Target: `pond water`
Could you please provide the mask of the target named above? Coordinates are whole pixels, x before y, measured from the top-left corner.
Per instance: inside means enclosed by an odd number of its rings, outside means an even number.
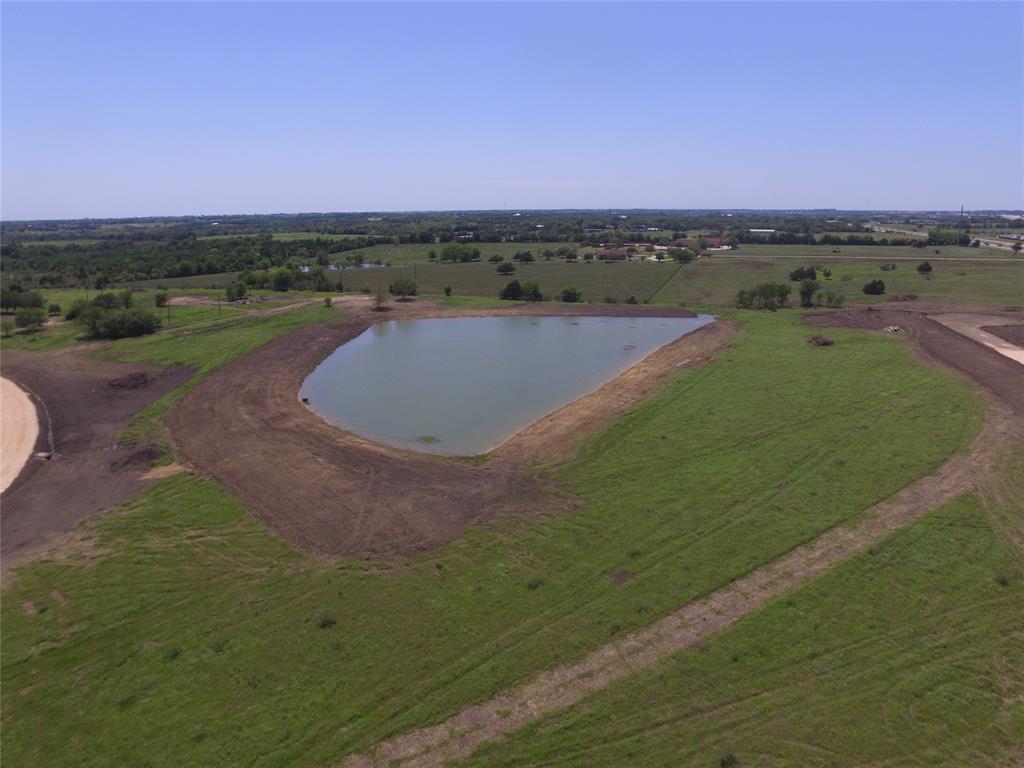
[[[378,323],[331,354],[305,380],[300,394],[318,414],[335,425],[376,441],[399,447],[444,455],[472,455],[487,452],[534,421],[600,386],[662,345],[713,321],[714,317],[704,315],[694,318],[615,317],[477,317],[388,321]]]

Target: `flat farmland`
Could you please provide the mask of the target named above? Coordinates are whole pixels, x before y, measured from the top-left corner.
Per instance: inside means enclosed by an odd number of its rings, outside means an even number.
[[[446,244],[388,244],[372,246],[339,254],[339,260],[359,253],[368,263],[380,261],[393,264],[412,263],[428,263],[428,253],[433,250],[439,256]],[[523,251],[531,251],[536,259],[541,259],[543,250],[556,250],[561,247],[569,247],[575,250],[578,246],[574,243],[552,242],[522,243],[518,241],[504,243],[466,243],[467,247],[478,249],[484,262],[492,255],[500,255],[510,260],[515,253]]]
[[[340,273],[347,291],[367,289],[374,291],[379,284],[385,288],[398,276],[414,277],[422,293],[440,294],[446,286],[451,286],[455,294],[495,297],[510,280],[537,280],[546,295],[552,295],[566,286],[580,288],[586,301],[602,301],[607,295],[622,301],[633,295],[639,301],[651,300],[681,267],[674,263],[639,262],[631,263],[568,263],[557,259],[516,266],[515,274],[506,276],[496,273],[495,265],[486,262],[461,264],[421,264],[392,269],[359,269],[345,270]]]

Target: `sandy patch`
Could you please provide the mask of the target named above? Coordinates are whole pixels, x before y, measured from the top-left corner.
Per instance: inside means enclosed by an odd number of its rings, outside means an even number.
[[[39,434],[39,426],[35,408],[29,396],[11,380],[3,377],[0,381],[0,492],[6,490],[17,477],[25,463],[31,455]]]
[[[931,318],[954,331],[974,340],[1015,361],[1024,365],[1024,348],[1019,346],[984,329],[986,327],[993,327],[1005,325],[1016,325],[1020,323],[1019,319],[1012,320],[991,315],[968,313],[947,313],[930,315]]]

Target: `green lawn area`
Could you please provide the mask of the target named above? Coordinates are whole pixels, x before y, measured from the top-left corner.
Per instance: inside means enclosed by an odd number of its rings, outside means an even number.
[[[928,259],[934,270],[929,280],[916,273],[915,267],[922,259],[909,262],[897,262],[895,271],[881,271],[881,262],[860,260],[826,261],[808,258],[731,256],[714,255],[684,266],[656,296],[658,303],[683,303],[689,305],[731,305],[739,288],[770,281],[787,282],[793,287],[790,303],[798,303],[797,283],[790,283],[786,275],[795,268],[817,263],[832,270],[832,278],[817,277],[823,289],[842,293],[848,303],[860,304],[886,302],[892,295],[914,293],[922,300],[948,302],[1019,306],[1024,305],[1024,260],[975,263],[964,260],[950,262]],[[873,279],[882,279],[886,285],[886,295],[868,296],[862,292],[863,285]]]
[[[769,245],[743,244],[737,250],[714,252],[716,257],[793,257],[818,260],[877,259],[891,261],[909,260],[915,264],[925,260],[940,262],[950,259],[984,260],[997,259],[1024,262],[1024,258],[1004,249],[951,246],[933,246],[919,249],[907,246],[791,245]]]
[[[830,572],[770,604],[699,647],[680,652],[649,669],[588,698],[575,707],[531,724],[498,745],[486,746],[461,766],[716,766],[730,764],[752,768],[860,766],[1019,766],[1024,752],[1024,577],[1019,543],[1006,534],[1024,525],[1024,464],[1018,458],[1005,473],[1017,482],[998,497],[965,495]]]
[[[2,604],[4,757],[15,765],[121,766],[151,763],[158,754],[184,765],[327,765],[396,733],[429,723],[665,615],[863,511],[965,446],[980,424],[981,401],[966,384],[916,362],[902,340],[854,331],[830,332],[837,345],[822,350],[805,343],[810,332],[796,312],[736,314],[744,329],[712,363],[678,372],[654,397],[585,442],[576,458],[554,472],[553,479],[581,501],[570,513],[492,522],[433,552],[394,563],[332,562],[305,556],[273,537],[213,482],[189,475],[167,478],[116,511],[84,526],[82,554],[18,569]],[[189,335],[184,332],[120,343],[117,355],[123,359],[181,362],[207,370],[268,338],[272,329],[246,319]],[[263,322],[308,322],[301,309]],[[610,575],[626,567],[637,576],[622,586]],[[566,269],[616,270],[620,266],[579,266]]]

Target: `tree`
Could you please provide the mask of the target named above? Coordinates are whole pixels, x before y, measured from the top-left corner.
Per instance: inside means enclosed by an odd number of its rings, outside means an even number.
[[[872,295],[881,295],[885,293],[885,283],[881,280],[872,280],[865,284],[862,290],[865,294]]]
[[[169,296],[168,291],[164,290],[160,290],[155,293],[155,307],[162,307],[166,306]]]
[[[578,289],[573,287],[563,288],[560,294],[561,301],[567,303],[575,303],[581,301],[582,297],[582,292]]]
[[[444,295],[447,297],[451,296],[452,291],[452,287],[450,286],[445,286],[443,289]]]
[[[928,261],[924,261],[916,267],[916,271],[920,274],[927,277],[933,272],[933,268]]]
[[[774,310],[785,306],[791,291],[790,286],[778,283],[764,283],[753,287],[740,290],[737,295],[736,302],[737,307],[747,309],[765,309]]]
[[[505,258],[499,254],[494,254],[488,258],[488,262],[497,264],[505,261]]]
[[[399,301],[407,301],[413,296],[417,295],[417,285],[412,279],[405,277],[400,277],[393,281],[389,287],[389,293],[397,297]]]
[[[544,300],[538,281],[531,280],[524,282],[522,287],[523,293],[523,297],[526,301],[533,302],[540,302]]]
[[[511,280],[502,290],[499,295],[499,298],[503,300],[523,300],[523,289],[518,280]]]
[[[813,306],[813,299],[814,295],[820,288],[820,284],[814,279],[806,278],[800,281],[799,288],[799,293],[801,301],[801,306],[805,307],[809,307]]]
[[[523,252],[518,252],[512,257],[513,261],[518,261],[521,263],[530,263],[535,260],[533,255],[531,251],[521,251]]]
[[[110,293],[101,293],[92,300],[92,305],[101,309],[115,309],[122,305],[116,294]]]
[[[47,312],[40,307],[21,307],[16,310],[15,319],[15,325],[19,328],[35,331],[42,327],[47,317]]]
[[[290,270],[282,268],[274,270],[270,276],[271,285],[274,291],[285,292],[289,290],[294,282],[294,275]]]
[[[815,280],[817,276],[815,266],[798,268],[790,272],[788,277],[792,281],[799,282],[805,279]]]
[[[61,315],[62,311],[60,304],[54,303],[50,303],[48,309],[48,315]]]
[[[501,275],[508,275],[513,273],[516,271],[516,267],[513,264],[505,262],[500,264],[496,268],[496,272]]]

